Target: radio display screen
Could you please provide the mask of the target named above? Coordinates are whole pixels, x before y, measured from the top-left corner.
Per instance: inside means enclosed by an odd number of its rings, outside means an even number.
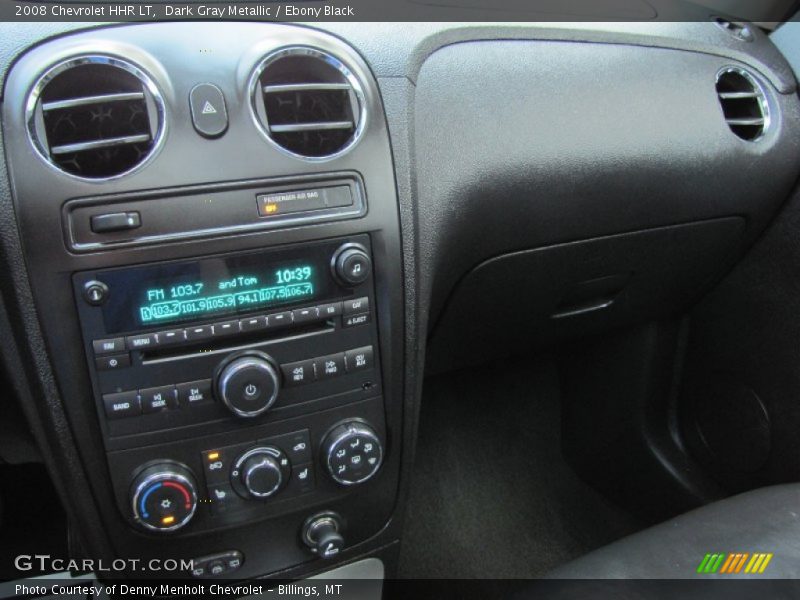
[[[335,295],[340,289],[331,277],[329,265],[330,254],[325,250],[313,252],[296,253],[284,259],[274,254],[252,254],[106,271],[97,273],[98,278],[108,286],[110,291],[108,299],[103,306],[103,316],[107,332],[112,333],[148,328],[168,328],[172,324],[214,319],[219,316],[258,312],[292,304],[311,304],[314,300]]]

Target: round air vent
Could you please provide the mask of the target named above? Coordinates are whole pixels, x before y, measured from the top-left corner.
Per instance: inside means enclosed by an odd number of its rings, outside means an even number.
[[[269,140],[282,150],[293,156],[313,160],[321,160],[339,156],[351,148],[359,139],[364,127],[365,115],[364,95],[359,81],[341,61],[333,56],[317,49],[305,47],[294,47],[280,50],[265,58],[254,73],[251,82],[252,103],[257,123]]]
[[[770,124],[770,113],[766,96],[761,86],[751,74],[744,70],[736,67],[726,67],[720,71],[717,77],[716,90],[726,123],[737,136],[748,141],[755,141],[763,137]]]
[[[81,56],[56,65],[41,77],[31,93],[27,105],[28,130],[33,143],[42,158],[62,171],[82,179],[103,180],[122,176],[141,166],[151,156],[163,137],[164,123],[164,103],[154,83],[137,67],[120,59],[104,56]]]

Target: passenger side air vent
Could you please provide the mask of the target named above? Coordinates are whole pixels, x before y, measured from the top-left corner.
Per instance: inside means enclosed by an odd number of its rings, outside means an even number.
[[[28,103],[28,123],[32,141],[42,157],[62,171],[85,179],[109,179],[128,173],[144,163],[152,154],[163,132],[164,120],[163,102],[155,86],[149,78],[136,67],[119,59],[101,56],[88,56],[70,60],[55,67],[42,77],[32,93]]]
[[[264,60],[254,74],[251,86],[253,105],[257,120],[266,136],[278,147],[294,156],[311,159],[324,159],[340,155],[352,147],[358,140],[364,127],[364,96],[359,81],[339,59],[313,48],[300,47],[280,50]]]
[[[734,67],[728,67],[719,72],[717,79],[716,89],[726,122],[732,131],[741,138],[748,141],[755,141],[761,138],[769,127],[770,117],[768,102],[762,89],[753,76],[744,70]]]

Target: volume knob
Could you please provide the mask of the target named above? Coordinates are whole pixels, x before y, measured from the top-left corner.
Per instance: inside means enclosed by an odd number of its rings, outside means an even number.
[[[223,362],[218,369],[216,379],[217,395],[233,414],[240,417],[249,418],[259,416],[268,410],[276,401],[279,387],[279,375],[270,357],[262,352],[253,351],[230,357]]]

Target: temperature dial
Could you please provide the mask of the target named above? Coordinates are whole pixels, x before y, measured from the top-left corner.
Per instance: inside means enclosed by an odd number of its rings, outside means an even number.
[[[291,471],[291,466],[289,460],[278,448],[271,446],[253,448],[239,457],[235,463],[231,472],[231,482],[234,489],[241,495],[247,498],[266,499],[278,493],[287,484]]]
[[[165,461],[148,466],[135,478],[131,488],[131,500],[134,519],[141,527],[150,531],[165,532],[175,531],[187,525],[193,517],[197,507],[197,496],[195,480],[191,471],[184,465]]]
[[[364,422],[353,420],[338,425],[327,435],[323,444],[323,460],[330,475],[337,483],[347,486],[363,483],[370,479],[378,472],[383,460],[383,446],[376,432]]]

